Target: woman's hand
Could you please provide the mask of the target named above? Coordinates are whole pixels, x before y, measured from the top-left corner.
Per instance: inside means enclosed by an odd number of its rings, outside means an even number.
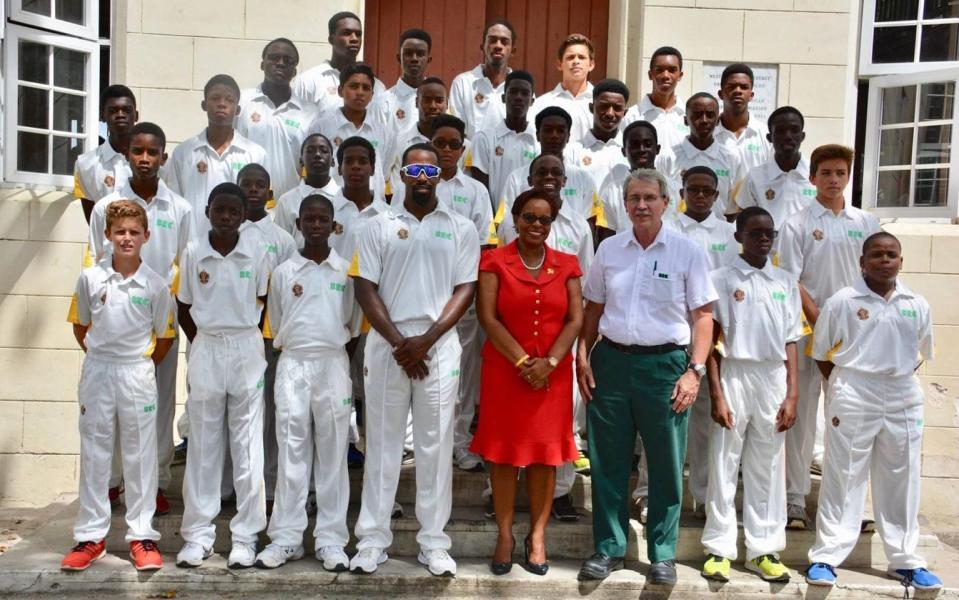
[[[545,358],[531,358],[524,362],[520,370],[519,375],[536,389],[542,389],[548,382],[548,378],[553,369]]]

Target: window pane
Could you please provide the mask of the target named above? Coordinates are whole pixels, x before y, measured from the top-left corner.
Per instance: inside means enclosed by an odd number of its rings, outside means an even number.
[[[919,0],[876,0],[875,22],[889,21],[914,20],[918,18]]]
[[[880,145],[879,166],[911,165],[912,155],[913,128],[899,129],[884,130],[880,132]]]
[[[903,87],[891,87],[882,89],[882,117],[881,122],[883,125],[903,123],[913,123],[915,118],[915,104],[916,86],[905,86]]]
[[[84,90],[85,63],[86,55],[85,53],[59,48],[54,48],[54,84],[58,86],[79,90]]]
[[[23,11],[45,16],[50,17],[51,15],[51,0],[22,0],[22,7]]]
[[[17,166],[18,170],[31,172],[46,173],[48,168],[47,160],[48,144],[48,135],[23,132],[18,132],[17,145]]]
[[[959,55],[957,48],[959,44],[959,23],[923,26],[920,50],[920,61],[924,62],[941,61],[955,61]]]
[[[111,13],[112,9],[112,4],[111,0],[100,0],[99,2],[98,21],[99,19],[98,36],[101,39],[111,39],[111,29],[112,17]]]
[[[84,25],[84,4],[83,0],[56,0],[56,9],[55,18],[80,25]]]
[[[85,133],[84,110],[84,97],[71,94],[59,93],[54,93],[54,120],[53,129],[60,131],[67,131],[73,133]]]
[[[887,63],[914,62],[916,34],[917,27],[913,26],[905,26],[903,27],[878,27],[874,29],[873,38],[872,59],[874,63]]]
[[[936,82],[938,83],[922,84],[920,96],[921,100],[919,120],[953,120],[953,106],[955,91],[955,82]]]
[[[18,86],[18,125],[37,128],[48,129],[50,125],[49,120],[49,91],[40,89]]]
[[[946,163],[950,162],[952,125],[933,126],[918,127],[918,142],[916,164]]]
[[[900,171],[884,171],[879,173],[876,206],[881,208],[888,207],[904,207],[909,205],[909,190],[911,182],[911,171],[907,170]]]
[[[81,139],[55,136],[53,138],[53,166],[52,173],[60,175],[69,175],[73,174],[75,162],[83,150],[83,143]]]
[[[915,206],[947,206],[947,200],[949,169],[921,169],[916,171],[916,185],[914,203]]]
[[[18,65],[19,69],[18,74],[19,80],[47,84],[49,84],[49,77],[48,46],[31,42],[21,41],[19,43]]]
[[[959,17],[959,3],[956,3],[955,0],[925,0],[924,5],[924,18],[928,19],[945,18],[954,18]]]

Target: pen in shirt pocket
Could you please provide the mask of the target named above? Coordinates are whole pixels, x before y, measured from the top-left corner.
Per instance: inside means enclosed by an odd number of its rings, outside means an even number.
[[[654,261],[653,270],[653,275],[656,275],[657,273],[658,261]]]

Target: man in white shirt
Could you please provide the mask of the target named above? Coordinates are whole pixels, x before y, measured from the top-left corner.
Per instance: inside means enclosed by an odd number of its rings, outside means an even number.
[[[722,114],[714,135],[719,142],[729,147],[738,154],[746,172],[755,167],[766,163],[771,153],[771,148],[765,124],[760,119],[751,118],[748,107],[754,95],[753,87],[754,81],[753,71],[747,64],[735,63],[726,67],[721,76],[721,86],[719,90],[719,97],[723,104]]]
[[[571,34],[562,41],[557,54],[557,68],[562,74],[561,82],[552,90],[537,98],[531,110],[533,116],[547,106],[558,106],[566,110],[572,117],[571,140],[579,142],[593,124],[591,106],[593,99],[593,86],[587,79],[595,67],[593,43],[583,34]]]
[[[212,77],[204,86],[204,99],[200,104],[207,117],[207,127],[197,135],[179,144],[174,150],[164,175],[165,181],[172,191],[184,197],[191,204],[193,216],[192,235],[202,235],[209,231],[210,225],[205,211],[210,191],[222,182],[235,182],[239,171],[249,163],[263,163],[266,159],[266,151],[259,145],[251,141],[234,129],[234,120],[239,113],[240,90],[235,80],[230,75],[220,74]]]
[[[677,95],[675,89],[684,76],[682,55],[676,48],[665,46],[655,50],[650,61],[650,67],[646,75],[653,85],[652,91],[648,94],[643,95],[639,102],[628,110],[622,122],[623,128],[636,120],[646,120],[656,127],[661,147],[667,150],[679,143],[689,134],[689,127],[685,120],[685,103]]]
[[[476,133],[487,119],[494,120],[501,119],[506,116],[502,98],[506,77],[511,71],[508,64],[514,52],[517,41],[515,29],[512,24],[504,19],[496,19],[489,23],[484,30],[483,42],[480,47],[485,61],[471,70],[457,75],[452,82],[450,90],[450,109],[452,114],[462,119],[467,125],[466,137],[473,140]]]
[[[598,187],[615,164],[626,163],[620,126],[624,116],[629,98],[629,90],[623,82],[615,79],[606,79],[598,83],[593,90],[593,101],[590,105],[592,127],[582,136],[578,149],[578,166],[587,169]]]
[[[315,108],[303,99],[295,95],[290,84],[299,61],[299,55],[294,43],[284,38],[277,38],[263,48],[261,66],[264,76],[263,82],[255,88],[244,90],[240,102],[242,110],[236,119],[236,127],[238,131],[263,147],[267,153],[264,164],[270,174],[273,187],[274,197],[279,197],[296,186],[300,179],[299,164],[300,149],[310,124],[316,116]]]
[[[426,71],[432,60],[431,52],[432,40],[430,34],[421,29],[408,29],[401,34],[397,59],[401,67],[401,75],[396,84],[385,93],[382,101],[385,106],[387,115],[395,130],[400,132],[408,128],[416,119],[416,91],[426,77]]]
[[[295,95],[316,106],[322,112],[342,105],[342,99],[338,93],[341,70],[355,63],[362,45],[363,30],[361,21],[357,15],[347,10],[333,14],[328,21],[328,42],[331,47],[331,58],[301,73],[292,83]],[[374,77],[374,93],[381,96],[387,91],[384,84]]]
[[[302,234],[296,223],[299,214],[300,202],[309,195],[320,194],[332,199],[341,190],[330,171],[333,160],[333,150],[331,142],[322,134],[314,133],[307,136],[301,148],[300,163],[305,175],[296,188],[289,191],[277,200],[272,213],[274,223],[293,236],[299,249],[303,244]]]

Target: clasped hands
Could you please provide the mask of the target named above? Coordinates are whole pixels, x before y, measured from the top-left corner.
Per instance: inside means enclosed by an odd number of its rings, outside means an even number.
[[[535,390],[539,390],[544,388],[548,388],[548,379],[553,369],[546,358],[528,358],[517,367],[519,376],[531,386]]]
[[[411,379],[425,379],[429,374],[427,363],[431,358],[428,353],[435,342],[429,335],[421,335],[403,338],[393,348],[393,356],[397,363]]]

